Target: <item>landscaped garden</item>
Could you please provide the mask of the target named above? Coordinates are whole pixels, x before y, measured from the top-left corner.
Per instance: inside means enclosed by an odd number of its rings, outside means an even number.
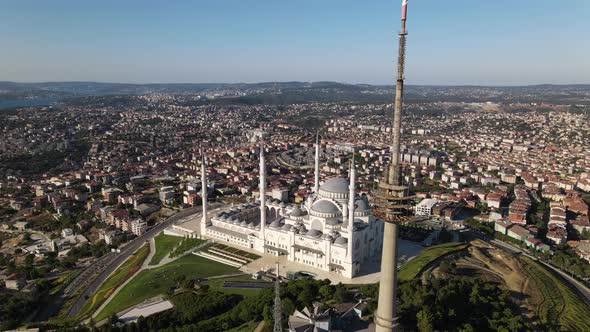
[[[182,238],[175,236],[169,235],[163,234],[165,233],[161,233],[155,237],[156,251],[149,263],[149,265],[156,265],[178,245],[182,240]]]
[[[212,276],[234,273],[238,271],[236,268],[216,262],[194,255],[187,255],[163,266],[152,269],[142,271],[118,293],[100,313],[96,318],[97,322],[101,320],[132,306],[140,303],[147,299],[160,295],[165,295],[172,289],[178,285],[178,281],[184,279],[195,279]]]

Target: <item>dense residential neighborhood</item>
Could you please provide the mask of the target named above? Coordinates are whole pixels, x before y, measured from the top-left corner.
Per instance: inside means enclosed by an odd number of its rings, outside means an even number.
[[[234,211],[260,201],[259,143],[263,140],[266,157],[266,196],[270,206],[304,205],[314,193],[314,160],[316,137],[319,143],[319,182],[349,175],[352,158],[355,162],[357,190],[371,200],[392,156],[387,143],[392,131],[386,116],[393,105],[381,103],[320,102],[282,105],[202,102],[215,97],[152,93],[143,95],[118,97],[87,97],[65,101],[63,105],[23,108],[0,114],[0,164],[1,276],[7,292],[18,294],[23,306],[53,300],[49,310],[36,309],[27,314],[15,309],[15,320],[4,326],[15,327],[19,322],[44,320],[68,312],[84,312],[88,298],[120,262],[158,234],[181,238],[196,237],[193,226],[171,222],[200,210],[204,198]],[[590,198],[590,150],[587,144],[590,134],[586,115],[562,105],[508,102],[450,102],[426,101],[408,103],[404,122],[400,157],[403,167],[403,182],[410,189],[415,220],[404,227],[405,236],[429,244],[450,230],[453,239],[471,236],[487,239],[492,237],[520,248],[587,282],[590,278],[590,223],[588,217]],[[219,247],[199,255],[234,266],[251,264],[252,259]],[[300,310],[292,318],[303,325],[311,311]],[[206,188],[202,188],[201,169],[205,155]],[[172,304],[158,301],[152,306],[167,308]],[[415,229],[438,230],[429,236]],[[359,308],[360,303],[350,303],[351,308]],[[225,91],[231,97],[235,90]]]

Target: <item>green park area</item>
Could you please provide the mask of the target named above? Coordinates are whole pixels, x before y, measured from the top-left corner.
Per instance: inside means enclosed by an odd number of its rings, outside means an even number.
[[[590,309],[585,303],[581,296],[569,287],[555,274],[547,268],[527,257],[521,257],[520,260],[525,271],[530,278],[531,288],[536,291],[534,295],[540,297],[540,305],[536,307],[536,313],[543,325],[553,327],[552,330],[571,331],[590,331]]]
[[[468,247],[467,243],[452,242],[451,243],[447,243],[430,247],[424,250],[424,251],[401,266],[398,275],[398,279],[401,281],[406,281],[414,279],[427,265],[441,257],[448,254],[462,250]]]
[[[173,258],[184,255],[185,254],[192,249],[196,248],[202,244],[206,242],[206,240],[199,239],[193,238],[184,238],[174,249],[170,254],[170,257]]]
[[[149,265],[155,265],[159,264],[162,259],[167,255],[181,242],[183,238],[175,236],[167,235],[162,232],[158,235],[155,238],[156,251],[149,263]]]
[[[91,315],[101,306],[116,289],[137,272],[149,254],[149,245],[145,245],[131,256],[116,270],[109,277],[86,303],[81,310],[79,316],[82,319],[88,318]]]
[[[238,271],[236,268],[212,261],[202,257],[190,254],[180,258],[163,266],[152,269],[142,271],[118,293],[114,297],[97,316],[95,320],[99,321],[121,311],[158,295],[164,295],[179,284],[178,280],[189,279],[196,279],[200,278],[233,273]]]

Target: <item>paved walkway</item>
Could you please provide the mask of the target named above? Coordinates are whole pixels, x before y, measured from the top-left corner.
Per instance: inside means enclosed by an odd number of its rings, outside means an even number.
[[[263,319],[262,321],[258,323],[257,327],[255,328],[254,332],[262,332],[265,324],[265,322]]]
[[[266,271],[270,269],[274,269],[277,262],[279,263],[279,274],[286,277],[288,272],[306,271],[315,274],[318,280],[328,279],[334,284],[341,282],[344,284],[370,284],[377,283],[380,279],[381,254],[377,253],[375,256],[364,262],[359,275],[351,279],[337,274],[292,261],[288,261],[287,256],[274,256],[267,254],[262,254],[258,252],[240,247],[235,247],[242,250],[254,253],[261,256],[261,258],[243,266],[240,270],[249,273],[254,273],[262,270]],[[398,252],[399,266],[420,253],[424,249],[419,243],[400,239],[398,243]]]

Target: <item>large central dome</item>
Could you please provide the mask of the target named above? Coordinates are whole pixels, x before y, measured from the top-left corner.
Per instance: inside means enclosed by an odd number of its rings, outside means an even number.
[[[324,183],[320,186],[320,190],[333,193],[348,193],[349,189],[349,182],[347,179],[343,178],[330,178]]]
[[[336,214],[340,213],[340,211],[338,207],[333,203],[329,201],[325,200],[321,200],[316,202],[311,207],[312,211],[320,213],[329,214]]]

